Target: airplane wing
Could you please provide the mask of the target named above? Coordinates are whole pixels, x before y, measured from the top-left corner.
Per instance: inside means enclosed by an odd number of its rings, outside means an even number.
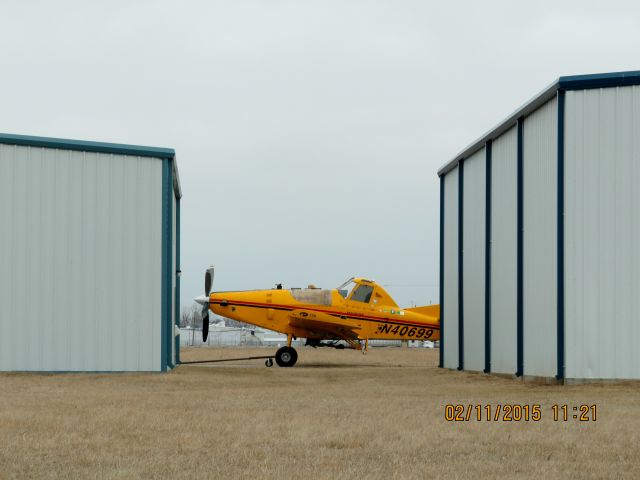
[[[320,335],[327,335],[335,338],[356,339],[359,337],[360,326],[329,314],[315,311],[301,309],[292,311],[289,316],[289,321],[290,325],[301,328]]]

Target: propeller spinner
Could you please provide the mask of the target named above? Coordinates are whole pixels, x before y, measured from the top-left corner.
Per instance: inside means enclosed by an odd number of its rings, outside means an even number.
[[[203,306],[201,315],[202,321],[202,334],[203,342],[207,342],[206,341],[208,337],[209,325],[209,297],[212,288],[214,276],[214,267],[212,266],[206,270],[205,277],[205,295],[200,296],[195,299],[196,302]]]

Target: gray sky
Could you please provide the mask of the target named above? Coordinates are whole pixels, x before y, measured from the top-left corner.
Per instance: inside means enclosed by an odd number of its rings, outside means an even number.
[[[216,290],[266,288],[283,281],[285,287],[315,285],[332,288],[351,275],[370,277],[386,285],[399,304],[438,302],[438,167],[561,75],[640,69],[640,2],[485,1],[481,2],[377,1],[32,1],[0,0],[0,83],[3,93],[0,108],[0,132],[172,147],[177,151],[182,187],[182,303],[187,305],[202,292],[204,267],[216,265]]]

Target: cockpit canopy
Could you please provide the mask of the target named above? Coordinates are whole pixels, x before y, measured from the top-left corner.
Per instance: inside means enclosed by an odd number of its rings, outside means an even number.
[[[369,280],[352,277],[336,289],[343,298],[355,302],[360,302],[364,304],[392,306],[398,306],[382,287]],[[332,305],[332,290],[327,290],[318,288],[310,284],[306,289],[292,288],[291,293],[295,300],[303,303],[328,306]]]
[[[343,298],[365,303],[369,303],[371,299],[374,290],[374,286],[368,284],[356,282],[353,277],[337,288],[338,292],[343,296]]]
[[[343,298],[348,298],[353,288],[357,286],[358,285],[354,282],[355,278],[353,277],[348,280],[339,286],[338,285],[337,289],[341,296],[345,297]]]

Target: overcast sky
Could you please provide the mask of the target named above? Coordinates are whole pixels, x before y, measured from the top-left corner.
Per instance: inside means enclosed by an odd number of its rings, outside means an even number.
[[[640,69],[640,2],[536,1],[532,2],[326,1],[34,1],[0,0],[0,41],[0,132],[169,147],[177,151],[182,189],[182,305],[203,292],[203,271],[210,263],[216,266],[215,290],[269,288],[275,285],[334,287],[350,276],[366,276],[386,285],[399,304],[438,302],[438,189],[437,168],[561,75]]]

